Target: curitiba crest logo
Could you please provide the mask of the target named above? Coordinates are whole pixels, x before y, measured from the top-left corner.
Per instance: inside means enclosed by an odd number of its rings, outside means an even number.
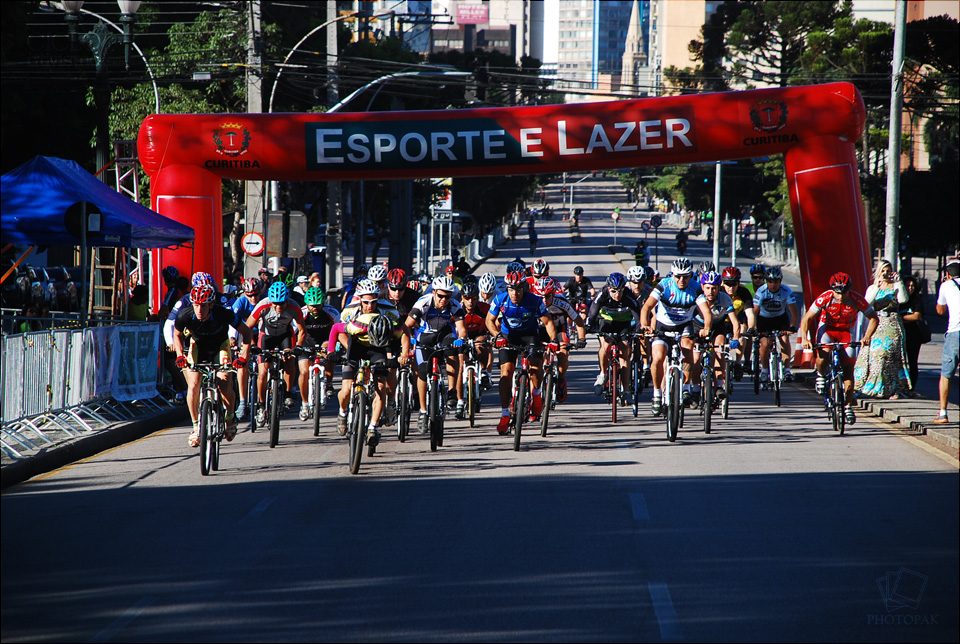
[[[786,124],[788,112],[785,102],[776,100],[763,100],[754,104],[750,110],[750,117],[755,130],[768,133],[777,131],[783,128]]]
[[[213,137],[218,153],[230,157],[238,157],[248,152],[251,136],[250,132],[240,124],[236,123],[223,123],[220,127],[214,130]]]

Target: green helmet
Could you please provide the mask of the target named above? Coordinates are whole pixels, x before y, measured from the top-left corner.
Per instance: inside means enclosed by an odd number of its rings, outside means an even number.
[[[304,296],[305,305],[322,306],[325,300],[325,293],[320,287],[311,287],[306,292]]]
[[[284,274],[281,279],[285,285],[289,288],[293,288],[295,281],[295,277],[291,274]]]

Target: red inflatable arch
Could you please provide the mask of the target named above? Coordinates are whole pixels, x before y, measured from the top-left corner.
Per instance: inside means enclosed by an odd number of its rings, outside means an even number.
[[[196,229],[195,249],[164,251],[163,264],[173,263],[184,272],[206,270],[220,280],[222,273],[221,179],[270,180],[347,180],[550,173],[742,159],[784,154],[804,292],[808,300],[825,289],[829,275],[841,269],[851,274],[861,292],[867,287],[870,260],[854,145],[864,127],[865,109],[858,91],[851,83],[582,104],[411,112],[311,114],[239,114],[151,115],[142,124],[138,143],[140,160],[151,179],[152,206],[157,212]]]

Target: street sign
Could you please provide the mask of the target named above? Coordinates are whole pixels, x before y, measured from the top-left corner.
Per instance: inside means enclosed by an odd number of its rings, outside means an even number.
[[[649,221],[643,221],[641,224],[641,229],[645,232],[649,232],[651,225]]]
[[[659,215],[654,215],[651,219],[650,221],[653,228],[658,228],[662,223],[662,217]]]
[[[620,216],[618,212],[614,212],[611,216],[614,221],[618,221],[620,217]]]
[[[251,256],[258,256],[263,253],[265,246],[265,241],[263,235],[258,232],[250,232],[242,236],[241,245],[245,253]]]

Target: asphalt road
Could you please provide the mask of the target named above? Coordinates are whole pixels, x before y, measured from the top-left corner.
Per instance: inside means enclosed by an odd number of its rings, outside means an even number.
[[[596,343],[574,355],[568,401],[558,408],[548,437],[526,431],[520,452],[493,429],[498,415],[492,391],[475,429],[460,420],[449,424],[444,448],[431,454],[427,438],[415,434],[402,445],[390,434],[355,477],[346,473],[347,445],[336,436],[331,413],[319,438],[293,416],[285,419],[278,448],[269,450],[266,433],[243,433],[223,449],[220,472],[201,478],[196,451],[186,447],[187,426],[173,427],[8,490],[2,496],[2,641],[48,641],[677,641],[958,641],[958,468],[955,460],[865,418],[838,437],[809,389],[788,385],[781,409],[744,387],[736,391],[729,421],[717,420],[710,435],[702,434],[692,413],[676,444],[667,443],[663,423],[649,415],[647,393],[638,419],[622,409],[617,425],[610,424],[608,407],[592,395]],[[539,222],[542,252],[556,276],[567,276],[576,262],[598,277],[614,268],[600,220],[584,223],[584,243],[571,247],[564,222]],[[513,251],[504,248],[488,265],[499,274]],[[523,234],[515,245],[527,257]]]

